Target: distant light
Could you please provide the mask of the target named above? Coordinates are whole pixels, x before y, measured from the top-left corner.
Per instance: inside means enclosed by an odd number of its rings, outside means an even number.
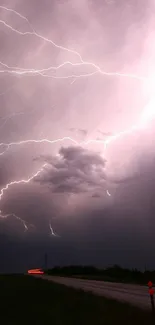
[[[28,270],[28,274],[45,274],[43,273],[45,272],[40,269],[30,269],[32,270]]]

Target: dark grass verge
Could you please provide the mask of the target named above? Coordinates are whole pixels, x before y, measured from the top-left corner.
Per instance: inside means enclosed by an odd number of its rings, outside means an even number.
[[[117,283],[128,284],[133,284],[143,286],[147,286],[148,281],[142,281],[144,282],[136,281],[132,280],[134,279],[118,279],[113,277],[103,276],[86,275],[80,275],[78,276],[74,275],[76,276],[71,276],[71,277],[83,279],[88,280],[102,281],[109,282]]]
[[[112,325],[118,324],[133,325],[152,325],[152,318],[150,313],[124,303],[120,303],[116,301],[97,296],[92,294],[66,287],[62,285],[54,283],[41,279],[28,276],[19,276],[7,275],[5,276],[0,276],[1,314],[1,318],[2,324],[8,325],[31,325],[29,324],[38,325],[40,324],[45,325],[51,324],[56,325]]]

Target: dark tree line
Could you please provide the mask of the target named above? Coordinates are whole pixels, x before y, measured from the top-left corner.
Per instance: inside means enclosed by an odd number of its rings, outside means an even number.
[[[90,279],[108,281],[130,283],[147,284],[150,280],[155,283],[155,269],[154,271],[150,271],[146,270],[145,272],[142,272],[136,269],[126,269],[121,267],[117,265],[112,266],[114,267],[109,267],[105,269],[99,269],[92,266],[68,266],[60,267],[58,266],[51,269],[45,270],[45,273],[51,275],[63,276],[72,277],[77,277]]]

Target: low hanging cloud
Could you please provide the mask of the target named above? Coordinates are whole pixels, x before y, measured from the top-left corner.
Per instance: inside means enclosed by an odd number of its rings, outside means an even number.
[[[35,180],[43,184],[48,184],[51,189],[53,193],[75,193],[73,194],[89,192],[100,191],[104,188],[106,183],[105,166],[106,161],[99,153],[95,153],[89,150],[79,147],[70,147],[66,148],[62,147],[59,151],[59,154],[55,156],[51,156],[41,157],[49,164],[44,174],[38,176]]]

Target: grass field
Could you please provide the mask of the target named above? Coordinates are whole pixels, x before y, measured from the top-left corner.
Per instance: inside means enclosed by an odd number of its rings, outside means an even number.
[[[50,324],[57,325],[104,325],[113,325],[117,324],[134,325],[151,325],[152,323],[151,314],[128,305],[104,298],[95,296],[91,294],[65,287],[61,285],[28,276],[7,275],[5,276],[0,276],[1,314],[1,320],[3,324],[8,325],[31,325],[29,324],[38,325],[46,325]]]

